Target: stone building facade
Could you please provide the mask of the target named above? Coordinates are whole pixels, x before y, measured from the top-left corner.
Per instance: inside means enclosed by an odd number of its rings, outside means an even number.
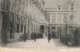
[[[62,28],[63,29],[65,27],[66,21],[65,16],[65,12],[61,10],[58,10],[58,8],[47,8],[46,11],[46,19],[47,17],[46,21],[47,19],[49,23],[49,31],[51,32],[55,31],[57,36],[58,34],[59,36],[59,34]]]
[[[40,32],[40,26],[42,25],[46,26],[47,25],[47,21],[45,19],[44,2],[43,0],[38,0],[40,1],[36,0],[0,0],[1,1],[0,4],[0,40],[2,40],[2,42],[6,42],[7,41],[8,42],[19,41],[21,35],[25,32],[27,32],[28,35],[27,36],[28,39],[31,39],[31,33],[34,32]],[[5,20],[6,18],[6,22]],[[5,30],[4,28],[5,26]],[[2,37],[4,38],[1,38]],[[6,41],[3,41],[4,40]]]
[[[57,27],[55,28],[56,30],[56,31],[60,29],[63,29],[63,34],[65,30],[65,33],[69,34],[73,31],[75,31],[75,29],[80,27],[80,14],[79,16],[80,12],[79,8],[80,10],[79,6],[80,8],[79,3],[80,1],[78,0],[77,1],[73,0],[64,0],[62,4],[57,4],[60,5],[56,7],[58,8],[46,8],[46,19],[50,24],[51,28],[50,26],[50,30],[52,30],[52,27]],[[63,27],[58,29],[57,30],[58,27]],[[60,9],[60,10],[59,11],[59,9]]]

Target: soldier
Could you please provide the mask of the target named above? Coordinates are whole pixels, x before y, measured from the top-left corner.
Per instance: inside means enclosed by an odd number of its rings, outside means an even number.
[[[74,33],[74,45],[78,46],[79,44],[79,29],[77,28]]]
[[[48,36],[48,44],[50,42],[51,38],[51,33],[49,31]]]
[[[52,32],[53,38],[57,38],[56,37],[55,31]]]
[[[25,31],[23,35],[23,40],[26,41],[27,37],[27,33]]]
[[[36,43],[36,37],[37,39],[36,35],[36,32],[33,32],[33,38]]]

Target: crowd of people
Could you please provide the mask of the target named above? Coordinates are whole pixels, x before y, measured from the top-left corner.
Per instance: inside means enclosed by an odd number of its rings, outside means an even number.
[[[45,33],[40,33],[32,32],[31,35],[31,39],[35,41],[36,43],[36,39],[41,38],[43,38],[43,34]],[[55,32],[49,32],[47,35],[48,42],[50,42],[51,38],[56,38],[56,36]],[[28,35],[25,31],[24,33],[21,37],[21,41],[22,39],[25,43],[27,39],[27,35]]]

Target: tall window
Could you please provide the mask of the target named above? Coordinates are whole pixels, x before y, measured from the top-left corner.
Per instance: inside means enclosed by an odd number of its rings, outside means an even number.
[[[19,24],[17,24],[17,31],[19,34]]]
[[[23,32],[23,25],[21,25],[21,32]]]
[[[26,32],[26,25],[24,25],[24,32]]]
[[[13,23],[10,23],[10,38],[13,38],[13,29],[14,31],[13,27]]]

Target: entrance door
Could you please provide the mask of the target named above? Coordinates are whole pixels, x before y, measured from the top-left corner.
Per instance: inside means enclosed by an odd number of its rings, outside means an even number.
[[[46,37],[44,31],[44,25],[41,25],[40,27],[40,31],[42,35],[43,38]]]
[[[44,33],[44,25],[41,25],[40,28],[40,32],[43,33]]]

